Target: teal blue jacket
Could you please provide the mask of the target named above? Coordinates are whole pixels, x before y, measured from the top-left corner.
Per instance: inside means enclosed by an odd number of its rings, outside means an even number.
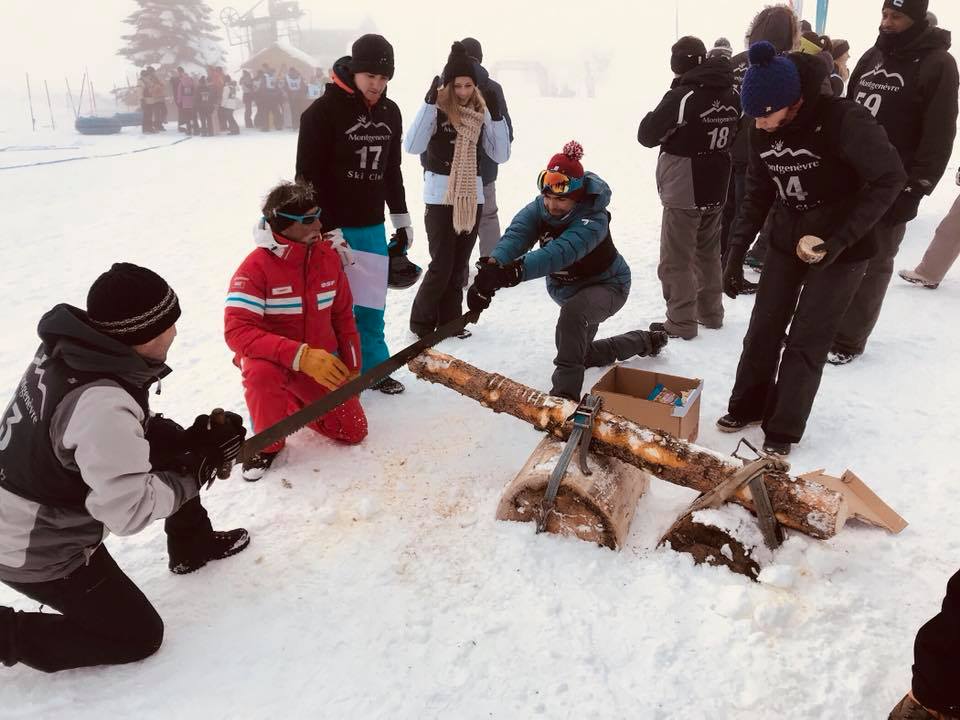
[[[586,286],[608,284],[619,286],[625,294],[629,293],[632,272],[620,253],[605,271],[575,283],[561,283],[548,276],[566,268],[587,255],[606,238],[609,226],[609,219],[606,211],[612,192],[607,183],[593,173],[588,172],[584,175],[586,195],[565,217],[555,219],[546,209],[541,195],[518,212],[490,256],[503,266],[523,256],[523,281],[547,276],[547,291],[557,303],[562,305]],[[541,223],[560,233],[544,246],[533,249],[538,243]]]

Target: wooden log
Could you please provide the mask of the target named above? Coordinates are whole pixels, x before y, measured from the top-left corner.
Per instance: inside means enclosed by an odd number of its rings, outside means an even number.
[[[639,499],[649,486],[649,477],[642,471],[615,458],[590,453],[589,457],[590,475],[584,475],[575,459],[571,463],[559,487],[554,510],[547,518],[546,532],[570,535],[617,550],[621,548],[627,537]],[[564,448],[564,443],[549,434],[543,438],[518,474],[505,488],[495,516],[498,520],[537,521],[549,478]]]
[[[702,492],[707,492],[743,466],[736,459],[673,437],[663,432],[642,427],[622,417],[601,410],[595,422],[591,450],[596,453],[615,457],[658,478]],[[454,357],[429,349],[409,363],[408,368],[420,378],[444,385],[478,401],[496,412],[509,414],[561,439],[568,438],[572,425],[566,421],[578,406],[575,402],[551,396],[494,373],[484,372]],[[848,516],[848,506],[844,495],[808,479],[794,478],[782,473],[768,473],[764,479],[777,519],[785,526],[819,539],[832,538],[843,526]],[[748,488],[743,487],[730,499],[753,511],[752,498]]]

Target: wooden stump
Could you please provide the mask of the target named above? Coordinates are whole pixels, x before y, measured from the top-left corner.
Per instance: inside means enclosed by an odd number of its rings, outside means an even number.
[[[690,515],[685,515],[671,529],[668,535],[663,538],[662,543],[668,542],[674,551],[689,553],[696,563],[727,567],[732,571],[755,580],[760,572],[759,564],[753,559],[742,543],[720,528],[699,523]]]
[[[617,550],[621,548],[628,534],[638,501],[649,486],[649,477],[642,471],[615,458],[601,456],[591,453],[588,462],[592,475],[583,476],[575,455],[559,487],[554,510],[547,519],[546,528],[548,532],[573,536]],[[506,486],[496,513],[497,520],[536,521],[550,476],[564,447],[564,443],[551,436],[545,435],[514,480]]]

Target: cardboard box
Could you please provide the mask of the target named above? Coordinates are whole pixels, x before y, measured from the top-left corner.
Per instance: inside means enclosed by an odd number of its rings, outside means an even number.
[[[604,410],[624,417],[646,427],[663,430],[677,437],[692,442],[696,440],[699,428],[700,398],[703,386],[703,380],[670,375],[617,365],[602,376],[590,391],[602,397]],[[662,384],[668,389],[678,393],[685,390],[692,391],[686,403],[681,407],[646,400],[657,384]]]

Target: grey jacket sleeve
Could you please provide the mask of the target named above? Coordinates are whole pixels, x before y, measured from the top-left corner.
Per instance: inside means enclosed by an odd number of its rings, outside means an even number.
[[[489,111],[485,109],[484,130],[481,139],[483,149],[492,160],[498,164],[504,163],[509,159],[511,150],[510,129],[505,120],[493,121]]]
[[[51,428],[53,446],[64,465],[80,471],[83,481],[91,488],[84,503],[89,513],[117,535],[131,535],[140,531],[151,522],[169,516],[198,494],[197,481],[189,476],[167,472],[153,473],[149,460],[149,445],[143,432],[144,412],[132,397],[120,387],[112,384],[99,384],[77,389],[78,397],[64,399],[54,416]]]

